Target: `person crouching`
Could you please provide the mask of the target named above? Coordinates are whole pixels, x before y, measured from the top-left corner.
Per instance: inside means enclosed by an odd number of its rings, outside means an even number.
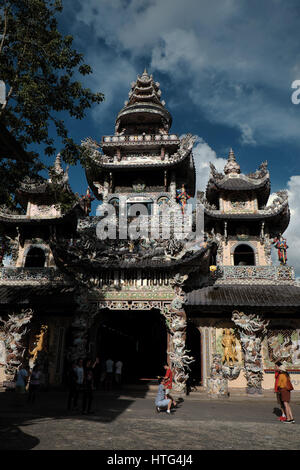
[[[171,399],[166,397],[165,390],[163,383],[163,379],[161,376],[158,380],[158,385],[159,383],[157,395],[155,401],[156,408],[157,412],[161,411],[166,410],[169,415],[171,413],[170,408],[171,410],[172,401]]]

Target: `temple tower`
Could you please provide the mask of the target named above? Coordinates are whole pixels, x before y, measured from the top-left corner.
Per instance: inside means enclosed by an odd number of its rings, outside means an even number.
[[[218,173],[211,163],[211,172],[206,191],[206,196],[202,193],[197,194],[205,207],[205,227],[207,232],[214,231],[220,240],[216,264],[225,267],[229,272],[232,266],[272,266],[270,240],[285,231],[288,225],[290,216],[287,192],[279,191],[275,200],[267,207],[270,191],[270,177],[266,162],[262,163],[256,172],[247,175],[242,173],[233,151],[231,148],[228,156],[228,160],[224,168],[224,173]]]
[[[86,171],[88,181],[96,197],[100,200],[117,205],[121,195],[126,197],[126,202],[129,210],[132,203],[139,203],[145,205],[150,216],[155,214],[155,205],[176,203],[176,189],[181,188],[183,183],[188,194],[193,198],[195,191],[195,173],[192,152],[193,138],[189,136],[182,140],[175,134],[170,132],[172,118],[165,106],[165,102],[160,99],[161,95],[160,84],[152,79],[154,78],[145,71],[132,85],[129,94],[129,100],[117,115],[115,126],[115,134],[110,136],[103,136],[101,144],[101,151],[97,150],[90,140],[83,142],[90,162]]]

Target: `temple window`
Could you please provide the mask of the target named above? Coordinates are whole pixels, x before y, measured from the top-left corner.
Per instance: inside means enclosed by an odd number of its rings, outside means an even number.
[[[255,255],[254,251],[251,246],[250,246],[246,244],[241,244],[236,247],[236,248],[234,252],[234,265],[237,266],[251,266],[255,265]]]
[[[131,217],[137,217],[141,215],[146,215],[146,213],[149,215],[153,214],[152,213],[152,206],[153,206],[152,202],[140,202],[136,203],[127,203],[128,216]],[[144,211],[138,211],[140,210],[135,211],[135,207],[133,207],[137,204],[144,206],[147,209]]]
[[[40,248],[34,247],[27,252],[25,263],[24,267],[44,267],[45,265],[45,261],[46,259],[44,250]]]

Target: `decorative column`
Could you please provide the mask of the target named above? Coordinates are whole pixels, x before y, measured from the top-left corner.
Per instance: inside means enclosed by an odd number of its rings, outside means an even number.
[[[76,312],[71,325],[72,329],[73,339],[73,343],[69,351],[69,357],[72,362],[77,360],[86,358],[87,354],[88,331],[92,324],[94,318],[97,313],[97,307],[90,304],[87,291],[80,289],[76,299],[78,306],[77,312]]]
[[[233,311],[232,320],[235,323],[239,330],[240,338],[244,356],[244,360],[245,374],[247,382],[247,393],[252,394],[259,393],[257,394],[262,394],[262,387],[263,369],[261,351],[262,340],[267,331],[266,329],[269,323],[269,320],[264,320],[258,315],[251,314],[247,315],[236,310]]]
[[[189,364],[195,360],[186,353],[189,352],[185,349],[186,331],[187,322],[186,321],[186,314],[183,307],[186,297],[182,287],[188,276],[187,275],[183,276],[177,273],[173,280],[170,282],[174,290],[174,296],[173,300],[169,306],[163,308],[161,312],[164,316],[171,336],[168,351],[171,368],[173,372],[173,387],[174,391],[180,393],[184,392],[188,377]]]
[[[25,310],[22,310],[20,314],[16,314],[8,315],[8,320],[4,320],[0,319],[0,322],[3,323],[4,342],[6,350],[6,355],[5,372],[7,380],[11,382],[14,378],[16,373],[21,365],[25,350],[22,339],[29,329],[24,326],[30,322],[34,312],[30,309]]]

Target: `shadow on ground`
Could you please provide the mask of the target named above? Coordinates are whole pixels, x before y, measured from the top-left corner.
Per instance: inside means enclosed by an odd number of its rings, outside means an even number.
[[[9,391],[0,393],[0,412],[1,416],[0,427],[0,450],[27,450],[32,449],[40,443],[39,439],[24,432],[19,427],[31,426],[42,419],[59,420],[74,419],[82,421],[89,421],[107,423],[112,422],[128,408],[134,403],[135,399],[141,398],[145,398],[149,388],[147,383],[133,390],[127,390],[95,391],[92,406],[93,413],[89,414],[82,414],[81,410],[82,396],[79,396],[78,405],[79,410],[67,411],[68,390],[50,391],[40,391],[34,404],[28,403],[28,394],[19,394],[14,391]]]

